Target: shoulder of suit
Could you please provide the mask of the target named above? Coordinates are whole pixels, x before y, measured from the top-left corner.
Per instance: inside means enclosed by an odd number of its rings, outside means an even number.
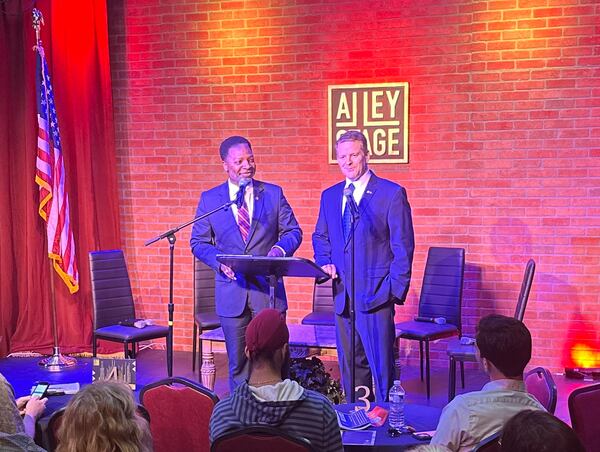
[[[345,185],[345,180],[342,181],[337,183],[325,189],[322,194],[325,196],[333,192],[337,192],[339,190],[343,190],[343,189]]]
[[[254,179],[256,180],[253,180],[253,186],[254,190],[262,190],[272,192],[283,192],[283,190],[281,186],[274,184],[258,180]]]
[[[371,178],[375,178],[374,179],[373,181],[379,186],[387,190],[397,191],[395,190],[406,190],[401,185],[391,180],[384,178],[379,177],[372,173]]]
[[[202,195],[205,196],[205,195],[210,196],[215,194],[220,193],[224,190],[228,191],[227,181],[225,181],[225,182],[211,188],[202,192]]]

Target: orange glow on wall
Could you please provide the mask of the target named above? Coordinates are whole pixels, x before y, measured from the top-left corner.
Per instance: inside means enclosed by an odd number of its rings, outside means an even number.
[[[596,368],[600,368],[600,340],[599,331],[588,317],[580,312],[576,312],[572,317],[567,332],[565,347],[563,350],[563,366],[566,368],[581,368],[585,369]]]
[[[593,368],[600,367],[600,352],[593,350],[588,344],[577,343],[572,347],[571,352],[571,358],[576,367],[581,368]]]

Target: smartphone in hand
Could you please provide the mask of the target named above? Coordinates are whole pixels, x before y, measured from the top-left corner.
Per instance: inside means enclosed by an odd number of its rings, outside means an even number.
[[[46,393],[50,385],[48,382],[37,382],[37,383],[33,390],[31,394],[32,397],[35,397],[40,399],[46,396]]]

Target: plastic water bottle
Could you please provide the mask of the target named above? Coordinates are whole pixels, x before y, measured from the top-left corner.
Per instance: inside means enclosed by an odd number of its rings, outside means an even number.
[[[393,385],[389,392],[389,427],[399,430],[405,426],[405,391],[402,386],[400,380],[395,380]]]

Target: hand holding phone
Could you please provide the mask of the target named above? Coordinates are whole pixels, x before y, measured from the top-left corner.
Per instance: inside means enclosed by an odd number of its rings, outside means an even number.
[[[38,382],[34,388],[31,394],[31,396],[40,399],[44,397],[50,385],[48,382]]]

